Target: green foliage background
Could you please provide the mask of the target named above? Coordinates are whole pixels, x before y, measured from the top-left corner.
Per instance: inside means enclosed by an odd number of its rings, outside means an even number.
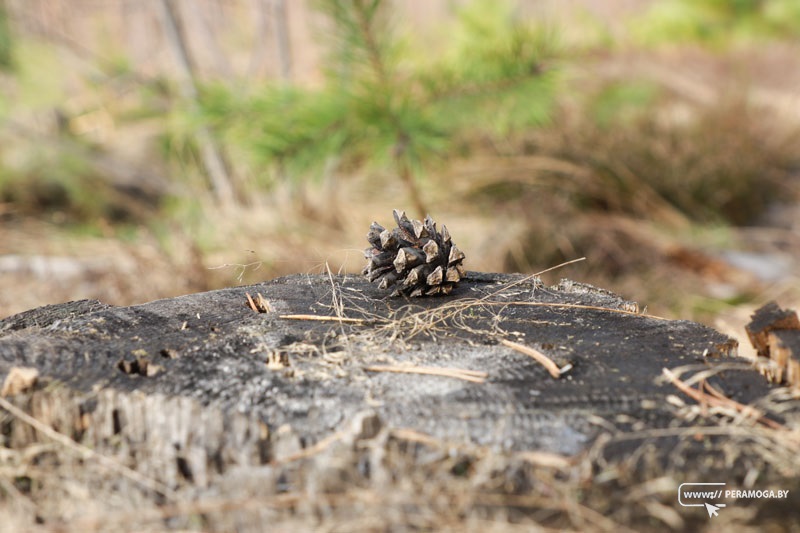
[[[226,141],[240,148],[257,173],[272,182],[284,173],[291,179],[302,179],[317,175],[333,159],[345,166],[390,169],[399,174],[408,169],[421,176],[431,164],[448,156],[466,139],[481,134],[502,137],[520,130],[545,124],[553,113],[558,77],[555,62],[558,56],[553,31],[516,20],[510,3],[478,0],[460,10],[445,51],[430,59],[395,29],[388,2],[378,0],[362,1],[327,0],[315,3],[332,23],[321,38],[329,43],[324,82],[318,88],[304,88],[283,84],[271,84],[246,90],[220,85],[205,88],[202,101],[205,117]]]
[[[652,44],[693,41],[724,48],[732,44],[768,38],[794,38],[800,35],[800,3],[793,0],[665,0],[653,3],[646,15],[631,22],[631,28],[642,43]]]

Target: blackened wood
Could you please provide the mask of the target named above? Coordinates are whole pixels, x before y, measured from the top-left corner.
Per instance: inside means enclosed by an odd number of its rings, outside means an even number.
[[[33,391],[10,398],[16,406],[83,444],[177,490],[187,508],[198,498],[238,497],[251,502],[271,502],[288,491],[306,495],[302,506],[290,509],[305,530],[328,515],[315,514],[325,494],[355,491],[377,501],[389,492],[398,499],[393,512],[426,493],[430,455],[420,441],[444,442],[445,459],[466,445],[491,451],[492,464],[505,464],[492,478],[493,490],[515,497],[540,485],[533,481],[537,469],[515,467],[515,452],[557,453],[590,464],[589,470],[564,471],[562,483],[575,482],[570,493],[599,499],[608,513],[624,504],[631,491],[649,480],[681,475],[680,479],[740,479],[757,464],[763,480],[778,474],[730,433],[711,438],[647,437],[687,429],[702,435],[703,420],[684,420],[668,398],[680,394],[661,378],[662,369],[698,365],[713,371],[708,382],[738,402],[750,404],[769,392],[771,386],[752,369],[720,370],[717,364],[735,362],[736,342],[712,329],[689,321],[671,321],[625,311],[636,306],[606,291],[568,280],[548,288],[535,279],[516,275],[471,273],[450,295],[413,300],[390,297],[361,276],[296,275],[253,286],[232,288],[120,308],[89,301],[56,305],[0,320],[0,380],[14,367],[37,368],[41,380]],[[88,494],[116,493],[121,501],[159,502],[159,495],[134,493],[131,487],[86,471],[75,477]],[[453,378],[367,371],[386,364],[447,367],[486,373],[483,384]],[[2,425],[3,446],[17,451],[47,440],[21,421],[4,414]],[[533,347],[570,372],[555,380],[542,365],[499,343],[504,338]],[[202,518],[211,530],[258,530],[266,518],[256,513],[246,527],[212,512]],[[593,469],[615,468],[617,491],[585,481]],[[443,491],[473,464],[457,467],[448,459],[442,461]],[[273,311],[259,314],[248,306],[246,294],[263,294]],[[363,508],[346,505],[343,516],[355,520]],[[512,502],[498,501],[499,512],[519,512]],[[397,472],[384,470],[389,460],[405,465]],[[191,527],[190,516],[176,518],[178,526]],[[58,524],[58,515],[45,514],[46,525]],[[126,527],[142,529],[138,514]],[[397,440],[410,432],[424,441]],[[158,373],[132,371],[141,368],[162,367]],[[324,316],[328,322],[292,317]],[[405,480],[402,485],[385,485],[392,480]]]
[[[770,331],[782,329],[788,329],[795,330],[800,329],[800,322],[797,315],[794,311],[781,309],[776,302],[770,302],[760,308],[752,315],[750,323],[746,325],[746,331],[750,339],[752,344],[760,356],[770,357],[769,348],[768,335]]]

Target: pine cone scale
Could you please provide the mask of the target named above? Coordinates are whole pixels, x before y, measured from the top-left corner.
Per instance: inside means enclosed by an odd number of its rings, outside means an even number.
[[[436,269],[427,276],[426,281],[429,286],[437,287],[442,284],[443,278],[443,273],[441,265],[436,267]]]
[[[453,268],[448,268],[445,275],[446,280],[451,283],[458,283],[462,277],[459,273],[457,269]]]
[[[368,233],[367,238],[370,244],[374,247],[378,247],[381,241],[380,237],[385,228],[384,228],[375,222],[373,222]]]
[[[450,249],[448,260],[448,266],[458,264],[465,258],[465,254],[458,249],[454,244]]]
[[[427,263],[431,263],[437,260],[439,256],[439,247],[435,241],[436,240],[430,240],[423,245],[423,252],[425,253],[426,261]]]

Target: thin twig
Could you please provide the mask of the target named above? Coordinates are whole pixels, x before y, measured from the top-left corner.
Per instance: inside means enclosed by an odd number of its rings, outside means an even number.
[[[344,308],[338,293],[336,284],[333,278],[333,274],[327,261],[326,260],[325,266],[331,286],[332,291],[331,295],[332,299],[332,306],[338,319],[343,317]]]
[[[786,428],[781,424],[765,417],[763,413],[754,407],[745,405],[726,397],[717,391],[716,392],[720,397],[702,392],[700,389],[694,389],[682,381],[673,373],[668,368],[663,368],[662,372],[672,384],[682,392],[702,405],[707,405],[719,407],[730,408],[746,416],[751,417],[757,422],[772,429],[781,430]]]
[[[731,425],[721,426],[696,426],[682,427],[652,428],[613,435],[610,440],[615,442],[637,440],[677,437],[718,436],[753,436],[755,428]]]
[[[553,453],[530,450],[515,453],[514,457],[538,466],[545,466],[563,470],[573,466],[573,459],[563,455]],[[428,434],[409,428],[396,428],[391,430],[391,435],[397,439],[412,442],[443,448],[452,449],[452,446]],[[464,449],[473,453],[486,454],[486,448],[482,447],[468,447]]]
[[[70,450],[79,454],[84,458],[90,458],[94,459],[107,468],[150,490],[157,492],[170,499],[174,497],[174,493],[170,487],[156,480],[149,478],[109,457],[101,454],[73,440],[67,436],[53,429],[15,406],[0,396],[0,406],[13,416]]]
[[[376,372],[410,373],[432,375],[447,377],[451,377],[475,383],[484,383],[488,374],[484,372],[452,368],[430,367],[425,367],[405,365],[375,365],[363,367],[364,370]]]
[[[515,454],[516,457],[537,466],[551,467],[556,469],[565,470],[573,465],[573,460],[569,457],[554,453],[532,450],[522,451]]]
[[[428,434],[409,428],[394,428],[390,430],[392,436],[400,440],[428,445],[431,446],[441,446],[442,442]]]
[[[283,464],[310,457],[324,451],[329,446],[340,439],[344,436],[344,432],[338,431],[322,439],[313,445],[298,452],[282,458],[274,460],[270,463],[274,465],[279,464]]]
[[[362,319],[342,317],[305,314],[291,314],[289,315],[280,315],[279,318],[297,320],[320,321],[345,322],[344,323],[364,324],[368,321]]]
[[[483,302],[496,295],[508,290],[509,289],[516,286],[533,280],[543,274],[569,265],[575,263],[583,261],[587,258],[581,257],[576,259],[570,260],[530,275],[509,284],[477,300],[477,302]]]
[[[558,379],[561,375],[561,370],[555,362],[541,352],[530,347],[505,339],[501,339],[500,342],[504,345],[531,357],[546,368],[553,378]]]

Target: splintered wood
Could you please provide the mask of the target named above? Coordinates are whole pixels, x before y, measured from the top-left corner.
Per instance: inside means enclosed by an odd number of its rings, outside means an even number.
[[[751,317],[751,321],[745,328],[752,344],[759,356],[768,358],[772,364],[763,368],[762,372],[771,381],[800,389],[800,320],[794,310],[783,310],[774,302],[770,302],[757,310]]]
[[[30,367],[12,367],[6,377],[0,390],[0,397],[14,396],[30,389],[35,385],[39,377],[39,373],[38,369]]]
[[[267,313],[275,311],[272,306],[268,300],[264,298],[262,294],[257,293],[255,300],[249,293],[245,293],[250,307],[253,311],[261,313]]]

